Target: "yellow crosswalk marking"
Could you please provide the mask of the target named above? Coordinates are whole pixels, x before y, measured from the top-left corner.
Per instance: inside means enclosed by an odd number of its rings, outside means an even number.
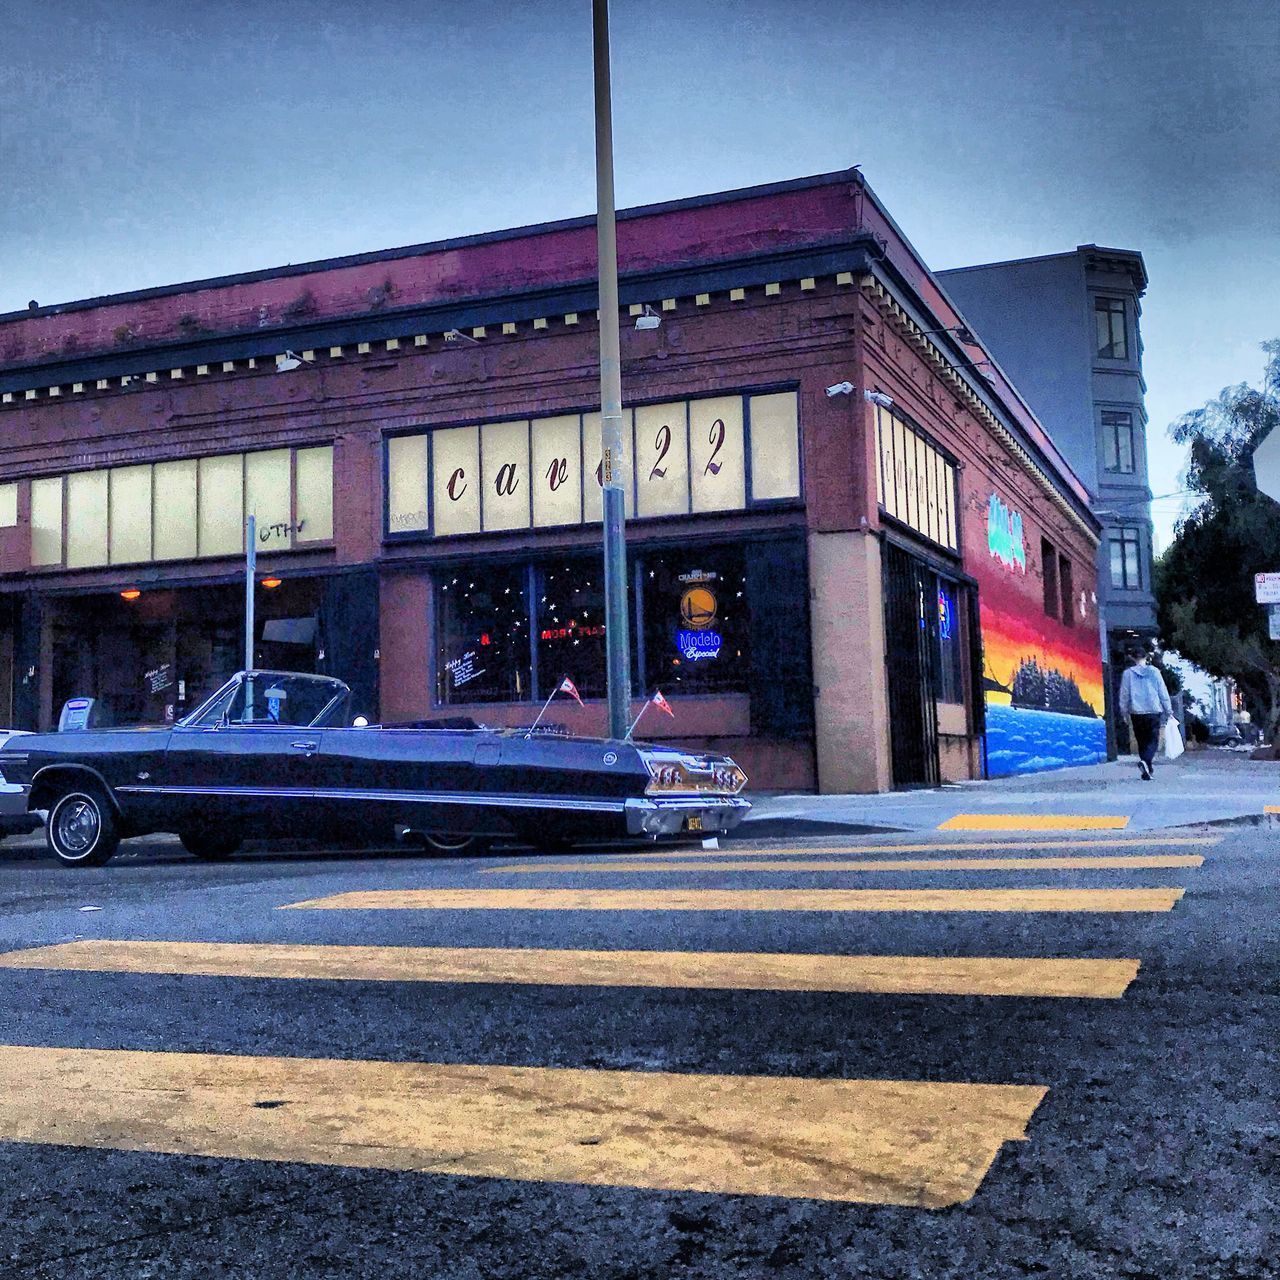
[[[0,1046],[0,1139],[8,1141],[446,1174],[943,1208],[973,1196],[1004,1141],[1018,1141],[1047,1090],[1039,1086],[711,1075]]]
[[[1128,825],[1130,817],[1117,815],[987,814],[960,814],[940,824],[938,830],[1007,831],[1122,829]]]
[[[1080,958],[879,956],[766,953],[419,947],[102,940],[86,940],[0,954],[0,968],[199,975],[257,978],[613,986],[1003,996],[1120,998],[1138,973],[1137,959]]]
[[[1204,857],[1193,855],[1130,856],[1003,858],[946,858],[846,861],[821,860],[695,861],[613,861],[588,863],[562,862],[543,863],[533,862],[509,864],[483,869],[483,874],[577,873],[736,872],[829,872],[848,873],[958,871],[965,872],[1070,870],[1125,870],[1194,868],[1203,865]]]
[[[596,855],[585,852],[579,856],[611,856],[616,858],[661,860],[702,858],[711,859],[724,858],[851,855],[890,855],[933,852],[964,853],[976,850],[989,854],[1041,850],[1108,849],[1157,846],[1163,848],[1213,846],[1221,843],[1221,837],[1138,837],[1030,840],[1022,841],[968,841],[961,839],[928,843],[886,843],[865,845],[756,847],[739,848],[731,844],[719,849],[679,846],[656,851],[621,850],[607,855]]]
[[[727,890],[437,889],[354,891],[286,905],[283,909],[391,910],[484,910],[815,911],[850,911],[1123,912],[1170,911],[1183,893],[1182,888],[1104,889],[821,889]]]

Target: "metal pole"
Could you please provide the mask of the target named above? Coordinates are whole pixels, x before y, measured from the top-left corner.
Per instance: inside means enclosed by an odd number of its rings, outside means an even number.
[[[627,734],[630,704],[630,661],[625,534],[625,487],[628,468],[623,428],[620,353],[616,231],[614,200],[608,12],[608,0],[592,0],[596,150],[602,465],[607,686],[610,737],[621,739]]]
[[[255,613],[256,541],[256,516],[251,514],[247,517],[246,532],[245,620],[245,655],[244,670],[252,670],[254,665]]]

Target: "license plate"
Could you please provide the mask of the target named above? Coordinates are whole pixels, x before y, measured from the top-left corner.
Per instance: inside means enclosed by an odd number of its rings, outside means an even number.
[[[686,825],[686,829],[691,832],[699,832],[704,829],[702,816],[695,816],[688,817]]]

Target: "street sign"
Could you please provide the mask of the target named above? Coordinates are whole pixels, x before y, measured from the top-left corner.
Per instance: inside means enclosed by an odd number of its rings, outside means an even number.
[[[1269,638],[1274,641],[1280,640],[1280,604],[1272,604],[1268,606]]]
[[[1280,604],[1280,573],[1272,572],[1255,574],[1255,601],[1260,604]]]
[[[1255,480],[1259,491],[1280,503],[1280,429],[1272,429],[1256,447],[1253,457]]]

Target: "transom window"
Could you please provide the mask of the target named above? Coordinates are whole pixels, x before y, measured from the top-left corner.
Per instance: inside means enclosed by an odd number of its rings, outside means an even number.
[[[433,536],[438,537],[595,523],[603,519],[600,413],[573,413],[548,417],[455,426],[386,438],[386,534],[389,538]],[[625,492],[627,518],[654,518],[733,510],[796,500],[802,495],[797,393],[787,391],[748,395],[739,394],[640,406],[623,411],[627,472]]]
[[[957,495],[957,473],[954,461],[933,443],[927,435],[895,410],[877,407],[877,477],[879,504],[884,512],[929,540],[953,552],[958,550]]]

